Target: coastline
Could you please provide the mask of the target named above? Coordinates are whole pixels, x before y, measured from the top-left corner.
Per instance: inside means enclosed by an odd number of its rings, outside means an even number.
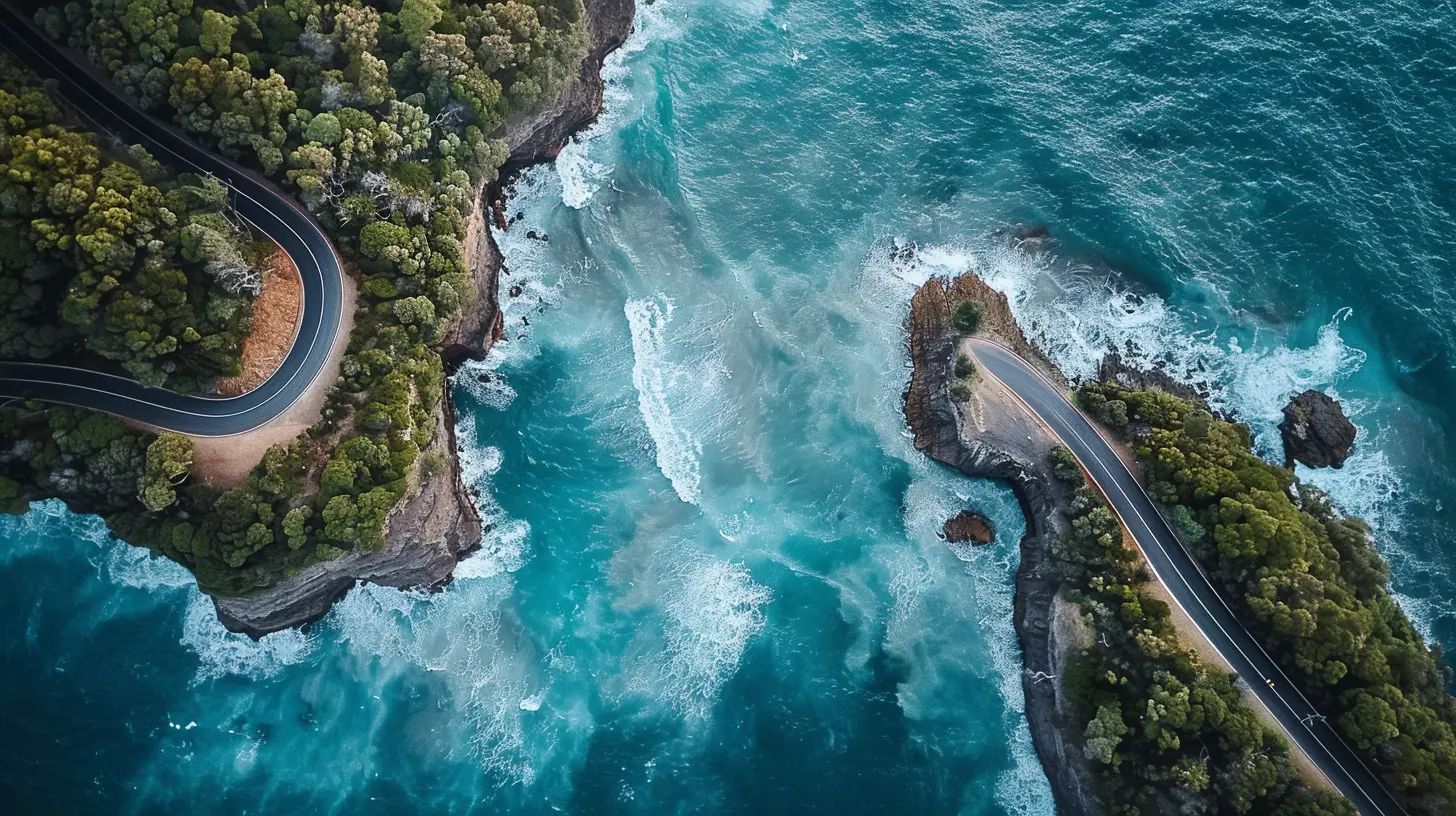
[[[356,584],[364,582],[399,588],[441,589],[449,582],[458,561],[479,547],[484,528],[462,474],[456,449],[455,420],[449,376],[465,359],[483,359],[499,336],[500,314],[497,289],[504,262],[489,227],[490,209],[499,185],[491,182],[478,189],[469,218],[465,255],[475,286],[474,296],[448,328],[439,346],[446,377],[445,393],[436,411],[436,433],[424,452],[440,454],[446,464],[438,473],[423,475],[415,489],[393,510],[386,524],[384,548],[357,552],[312,566],[263,590],[242,597],[212,597],[220,621],[227,629],[254,637],[318,621]],[[604,90],[601,69],[605,58],[622,45],[633,28],[636,0],[582,0],[587,14],[588,46],[578,77],[552,101],[533,113],[515,116],[506,122],[504,136],[511,153],[502,174],[552,160],[571,137],[594,121],[600,112]]]
[[[908,323],[908,345],[913,370],[904,397],[904,412],[917,448],[938,462],[971,477],[996,479],[1009,483],[1026,521],[1015,582],[1013,623],[1022,652],[1025,712],[1035,749],[1048,778],[1059,813],[1107,813],[1076,735],[1066,733],[1067,706],[1057,683],[1049,680],[1060,674],[1064,656],[1081,646],[1080,615],[1064,597],[1061,581],[1046,575],[1052,537],[1066,533],[1066,518],[1057,510],[1066,488],[1051,476],[1047,455],[1056,441],[1002,386],[988,379],[977,384],[963,412],[951,398],[952,372],[957,346],[949,325],[951,309],[959,300],[974,299],[986,306],[981,330],[1044,368],[1060,382],[1060,374],[1035,351],[1014,321],[1005,297],[968,272],[950,281],[932,277],[912,298]]]

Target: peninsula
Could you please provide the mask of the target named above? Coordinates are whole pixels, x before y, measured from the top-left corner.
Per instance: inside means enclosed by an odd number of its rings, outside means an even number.
[[[1004,297],[969,272],[953,280],[931,279],[913,298],[908,328],[913,371],[904,406],[918,449],[964,474],[1009,482],[1028,522],[1018,573],[1015,622],[1025,661],[1024,686],[1033,739],[1062,812],[1139,812],[1443,813],[1456,801],[1451,770],[1456,703],[1444,690],[1448,671],[1389,595],[1386,570],[1361,522],[1341,515],[1318,490],[1251,454],[1248,428],[1212,415],[1190,390],[1160,375],[1128,369],[1113,358],[1103,365],[1103,379],[1074,389],[1023,336]]]
[[[393,7],[368,2],[272,4],[246,11],[134,0],[113,4],[0,6],[7,32],[0,95],[8,138],[0,146],[5,227],[21,250],[0,261],[0,289],[12,295],[0,380],[1,500],[9,512],[23,512],[32,501],[58,497],[76,511],[101,514],[116,535],[188,566],[228,627],[256,636],[316,619],[359,580],[401,587],[439,585],[481,538],[481,524],[456,462],[447,374],[460,359],[484,356],[497,335],[500,258],[488,228],[488,207],[502,169],[547,160],[601,108],[601,63],[633,27],[633,0],[511,0],[483,5],[414,0]],[[294,346],[274,374],[248,393],[218,399],[219,382],[238,373],[269,237],[292,258],[303,282]],[[188,477],[220,449],[204,438],[226,435],[237,450],[257,448],[257,463],[227,485]],[[127,148],[118,151],[101,132],[114,133]],[[53,404],[98,408],[109,416]],[[257,253],[237,247],[261,239]],[[142,223],[125,212],[156,215]]]

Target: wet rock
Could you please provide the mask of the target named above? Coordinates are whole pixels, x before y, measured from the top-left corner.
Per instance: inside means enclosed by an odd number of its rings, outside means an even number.
[[[1099,380],[1114,383],[1128,390],[1141,391],[1156,390],[1207,407],[1206,395],[1178,380],[1160,368],[1150,369],[1141,368],[1127,362],[1116,351],[1106,355],[1100,363],[1097,376]]]
[[[509,296],[513,298],[518,297],[523,293],[523,286],[519,284],[515,284],[510,287],[508,291]]]
[[[1312,468],[1332,467],[1340,468],[1348,458],[1354,446],[1357,430],[1347,417],[1336,400],[1321,391],[1307,390],[1291,399],[1283,410],[1284,420],[1279,426],[1284,447],[1287,467],[1292,467],[1295,460]]]
[[[943,534],[947,541],[959,543],[971,543],[977,545],[983,545],[991,543],[995,535],[994,527],[987,517],[976,511],[962,511],[944,524]]]
[[[539,241],[544,243],[549,242],[549,235],[545,233],[534,230],[527,231],[527,238],[533,240]]]

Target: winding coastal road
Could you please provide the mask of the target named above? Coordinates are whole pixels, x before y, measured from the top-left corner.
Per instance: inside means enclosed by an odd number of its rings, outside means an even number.
[[[248,393],[229,398],[181,394],[101,372],[55,364],[0,361],[0,398],[36,399],[97,410],[162,428],[199,436],[229,436],[252,430],[281,415],[309,389],[324,367],[338,332],[343,308],[343,270],[336,251],[315,220],[288,196],[257,174],[210,153],[177,130],[137,108],[121,91],[39,32],[9,4],[0,2],[0,46],[41,77],[55,82],[59,95],[100,130],[149,148],[157,158],[175,169],[212,175],[229,187],[235,211],[282,247],[296,265],[302,279],[302,301],[296,337],[281,366],[267,381]]]
[[[1374,774],[1342,739],[1335,726],[1322,716],[1239,621],[1167,525],[1132,473],[1086,417],[1031,365],[1005,347],[980,339],[971,339],[972,350],[983,370],[1005,385],[1071,449],[1126,526],[1158,578],[1177,603],[1280,723],[1288,739],[1299,745],[1321,771],[1366,816],[1394,816],[1405,813]]]

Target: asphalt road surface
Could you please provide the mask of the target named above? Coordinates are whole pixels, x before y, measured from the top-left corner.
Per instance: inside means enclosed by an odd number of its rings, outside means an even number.
[[[1196,625],[1283,726],[1287,738],[1300,746],[1327,778],[1367,816],[1393,816],[1404,813],[1379,780],[1337,733],[1335,725],[1325,720],[1239,621],[1168,527],[1131,472],[1084,415],[1030,365],[1003,346],[973,338],[973,351],[982,369],[1011,389],[1075,454],[1125,524],[1157,576]]]
[[[235,211],[277,242],[291,258],[302,276],[302,305],[297,336],[279,369],[259,387],[243,395],[229,398],[187,395],[143,385],[124,377],[59,364],[0,361],[0,402],[7,398],[37,399],[97,410],[164,428],[201,436],[229,436],[257,428],[286,411],[320,375],[339,327],[342,311],[342,268],[335,250],[316,222],[287,195],[256,174],[205,150],[179,131],[138,109],[122,92],[74,55],[56,46],[7,3],[0,3],[0,45],[36,74],[54,82],[57,94],[99,131],[112,134],[129,144],[143,144],[161,161],[179,171],[211,174],[229,187]]]

